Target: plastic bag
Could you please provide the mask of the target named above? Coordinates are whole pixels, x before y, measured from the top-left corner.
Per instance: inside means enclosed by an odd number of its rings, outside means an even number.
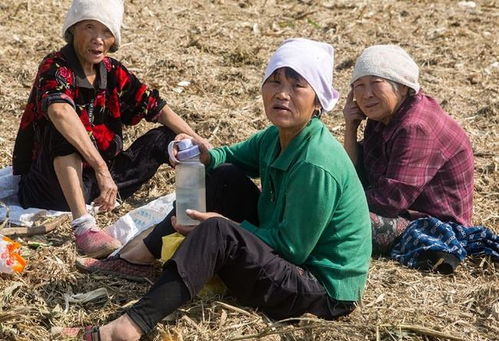
[[[104,229],[106,233],[118,240],[125,246],[129,241],[133,239],[142,232],[162,221],[173,208],[173,203],[175,199],[175,194],[172,193],[152,201],[145,205],[128,212],[112,225]],[[112,253],[111,255],[118,254],[121,248]]]
[[[25,268],[26,262],[22,256],[17,252],[21,245],[7,237],[0,234],[0,273],[5,273],[9,274],[14,273],[19,273]]]

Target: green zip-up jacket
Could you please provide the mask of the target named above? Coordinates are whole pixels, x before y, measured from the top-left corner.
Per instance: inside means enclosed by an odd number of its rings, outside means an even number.
[[[358,301],[364,291],[371,252],[371,227],[367,203],[364,192],[353,165],[343,148],[319,119],[313,118],[291,142],[281,154],[277,127],[272,126],[255,134],[247,140],[230,146],[210,149],[211,161],[208,168],[213,168],[225,162],[232,163],[244,171],[249,177],[261,177],[262,190],[258,204],[258,211],[260,226],[255,226],[247,221],[242,221],[241,226],[256,235],[288,261],[311,271],[325,287],[328,293],[333,299],[345,301]]]

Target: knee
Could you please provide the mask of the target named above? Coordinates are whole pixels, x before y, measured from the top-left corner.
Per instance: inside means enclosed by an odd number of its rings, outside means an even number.
[[[237,192],[244,192],[251,188],[255,191],[257,189],[256,185],[252,182],[250,178],[240,169],[232,164],[227,163],[221,165],[214,169],[209,172],[208,177],[208,181],[207,186],[214,186],[219,189],[223,188],[227,194]]]
[[[213,217],[208,219],[201,223],[195,231],[202,231],[202,233],[210,234],[216,234],[222,236],[229,234],[234,227],[231,225],[235,224],[226,218],[222,217]]]
[[[246,176],[240,169],[233,165],[229,163],[225,163],[217,167],[210,171],[210,176],[217,178],[223,179],[228,180],[226,179],[239,178],[246,178]]]
[[[69,166],[76,167],[77,170],[81,169],[81,167],[80,167],[83,163],[83,161],[81,157],[78,153],[70,153],[72,154],[62,155],[55,155],[53,158],[53,163],[55,172],[57,173]]]
[[[165,126],[162,126],[151,129],[145,134],[151,136],[154,140],[158,139],[162,141],[164,140],[168,140],[169,141],[174,139],[176,135],[171,129]]]

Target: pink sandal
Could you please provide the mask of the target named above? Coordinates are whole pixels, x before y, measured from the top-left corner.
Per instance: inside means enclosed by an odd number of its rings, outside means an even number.
[[[85,257],[78,257],[75,262],[77,268],[83,271],[91,273],[100,273],[139,282],[154,282],[158,276],[158,272],[155,266],[151,264],[134,264],[122,258],[118,255],[99,260],[97,259]]]

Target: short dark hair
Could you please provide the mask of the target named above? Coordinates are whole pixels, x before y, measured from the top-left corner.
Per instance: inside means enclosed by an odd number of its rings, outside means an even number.
[[[285,77],[288,78],[295,80],[305,80],[300,74],[293,69],[289,67],[281,67],[283,68],[278,68],[275,70],[273,72],[265,81],[276,76],[277,72],[282,69],[284,70]]]
[[[283,67],[285,77],[291,79],[298,81],[301,80],[305,80],[306,82],[306,79],[293,69],[289,67]],[[315,102],[321,106],[321,109],[319,109],[315,111],[313,116],[316,117],[320,118],[324,111],[320,102],[316,93],[315,96]],[[265,82],[269,79],[276,76],[277,72],[282,68],[277,68],[279,69],[274,70],[272,74],[265,80]],[[315,94],[315,89],[314,88],[314,92]]]

